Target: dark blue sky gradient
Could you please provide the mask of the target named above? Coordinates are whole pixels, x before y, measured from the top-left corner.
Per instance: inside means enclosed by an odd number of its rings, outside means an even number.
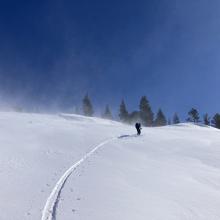
[[[219,93],[220,71],[220,2],[216,0],[184,0],[148,0],[128,1],[118,0],[108,1],[94,0],[30,1],[9,1],[0,3],[0,102],[15,105],[24,105],[30,109],[38,107],[45,109],[67,109],[79,104],[83,95],[88,92],[99,110],[107,103],[117,111],[121,98],[124,98],[130,110],[137,108],[140,96],[147,95],[155,112],[160,106],[169,117],[176,111],[180,113],[182,118],[186,118],[186,112],[192,107],[196,107],[203,113],[208,112],[212,114],[220,111]]]

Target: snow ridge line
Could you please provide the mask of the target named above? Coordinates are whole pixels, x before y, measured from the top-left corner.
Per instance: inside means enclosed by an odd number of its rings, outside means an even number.
[[[101,147],[106,144],[118,138],[110,138],[112,139],[108,139],[103,142],[99,144],[95,147],[89,152],[82,157],[79,161],[74,164],[67,170],[65,172],[58,181],[52,191],[47,200],[43,210],[42,212],[42,216],[41,220],[55,220],[55,218],[56,208],[58,203],[62,188],[64,187],[65,183],[68,178],[76,168],[88,158]]]

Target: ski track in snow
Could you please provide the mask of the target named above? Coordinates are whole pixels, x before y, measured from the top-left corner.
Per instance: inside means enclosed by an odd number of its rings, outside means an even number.
[[[42,213],[42,217],[41,220],[55,220],[56,218],[56,210],[59,200],[61,192],[68,178],[76,168],[92,155],[95,152],[104,145],[112,141],[118,139],[116,138],[112,138],[108,139],[94,147],[91,151],[86,154],[77,162],[70,167],[61,177],[56,184],[47,200]]]

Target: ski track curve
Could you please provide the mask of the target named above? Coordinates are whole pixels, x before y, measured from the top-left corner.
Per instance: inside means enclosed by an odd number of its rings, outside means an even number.
[[[104,145],[112,141],[118,139],[116,138],[111,138],[102,142],[96,146],[89,152],[82,157],[79,161],[74,164],[67,170],[65,172],[58,181],[52,191],[47,200],[42,213],[42,217],[41,220],[55,220],[56,218],[56,208],[58,204],[61,192],[68,178],[77,167],[81,164],[87,159],[100,148]]]

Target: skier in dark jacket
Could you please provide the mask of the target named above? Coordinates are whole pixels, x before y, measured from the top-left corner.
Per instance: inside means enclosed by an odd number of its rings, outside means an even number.
[[[135,126],[137,130],[137,135],[140,135],[141,133],[141,128],[142,130],[141,125],[141,123],[138,123],[138,121],[135,125]]]

